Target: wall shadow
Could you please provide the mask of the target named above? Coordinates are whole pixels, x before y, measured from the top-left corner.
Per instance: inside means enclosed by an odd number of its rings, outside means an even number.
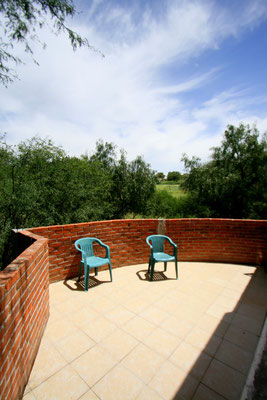
[[[267,310],[267,275],[264,271],[264,267],[257,267],[255,272],[245,273],[242,275],[252,277],[239,298],[237,298],[235,306],[223,315],[218,324],[211,333],[207,342],[199,352],[199,355],[187,372],[184,381],[180,384],[179,388],[173,396],[171,400],[183,400],[187,399],[200,400],[240,400],[262,330],[265,321]],[[195,343],[196,347],[200,349],[199,343]]]

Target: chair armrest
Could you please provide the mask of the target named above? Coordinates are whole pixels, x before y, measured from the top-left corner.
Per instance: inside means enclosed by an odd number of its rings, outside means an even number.
[[[170,238],[166,236],[167,237],[165,237],[168,241],[173,247],[173,255],[177,255],[177,246]]]
[[[94,241],[98,243],[98,244],[104,248],[105,248],[106,252],[105,258],[109,258],[110,260],[110,247],[102,242],[100,239],[95,238]]]
[[[171,245],[177,248],[177,246],[169,237],[165,236],[166,240],[168,240]]]
[[[81,248],[79,246],[78,248],[77,242],[77,240],[74,244],[76,249],[81,252],[82,252]]]
[[[152,247],[153,248],[148,239],[149,238],[146,238],[146,242],[151,249],[152,251]]]

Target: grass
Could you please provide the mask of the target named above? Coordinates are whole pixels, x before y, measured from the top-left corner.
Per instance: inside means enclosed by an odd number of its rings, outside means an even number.
[[[166,191],[174,197],[177,198],[183,197],[186,195],[184,191],[181,189],[179,184],[167,184],[163,183],[165,184],[160,184],[156,185],[156,190],[161,191],[165,190]]]

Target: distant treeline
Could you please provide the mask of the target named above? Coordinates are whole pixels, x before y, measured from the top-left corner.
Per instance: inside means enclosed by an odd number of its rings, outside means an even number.
[[[91,156],[69,157],[61,147],[56,147],[51,140],[35,137],[16,146],[7,145],[4,137],[0,137],[0,255],[2,255],[4,247],[12,229],[57,224],[63,224],[130,217],[178,218],[183,217],[218,217],[267,219],[267,171],[266,134],[261,139],[257,129],[242,124],[238,127],[227,126],[221,146],[212,149],[211,161],[203,164],[195,157],[190,161],[185,154],[183,158],[186,172],[180,184],[187,195],[176,198],[165,191],[156,191],[156,174],[140,155],[134,161],[128,161],[123,150],[117,151],[114,144],[98,141],[94,152]]]

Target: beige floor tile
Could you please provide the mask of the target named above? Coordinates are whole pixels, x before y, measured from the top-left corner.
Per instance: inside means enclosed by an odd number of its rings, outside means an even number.
[[[226,339],[235,344],[245,349],[246,351],[253,352],[255,351],[259,338],[260,337],[244,329],[242,329],[234,325],[230,325],[224,337],[224,339]]]
[[[237,314],[241,314],[246,316],[247,317],[258,320],[259,322],[263,323],[265,319],[266,315],[267,307],[263,307],[255,305],[245,302],[241,302],[238,307],[237,311]]]
[[[162,398],[166,400],[170,400],[176,398],[182,398],[186,400],[191,399],[196,389],[199,381],[189,375],[181,369],[177,367],[169,361],[166,361],[157,372],[155,376],[149,383],[149,387],[156,391]]]
[[[253,287],[255,288],[249,288],[246,292],[244,296],[244,301],[250,302],[252,304],[266,308],[267,300],[267,294],[266,290],[261,289],[257,288]]]
[[[23,396],[23,400],[36,400],[36,398],[31,390],[30,392],[29,392]]]
[[[54,307],[61,315],[65,315],[67,313],[76,313],[74,312],[82,308],[82,301],[78,298],[72,299],[74,298],[70,298],[66,301],[60,302],[55,304]]]
[[[175,351],[169,359],[173,363],[180,368],[191,375],[200,380],[204,374],[208,367],[211,361],[211,357],[206,354],[190,344],[185,342],[182,342]]]
[[[99,313],[95,311],[92,307],[84,307],[80,309],[73,312],[68,315],[68,317],[72,323],[76,325],[77,327],[81,327],[86,326],[96,319],[98,316],[99,318]]]
[[[51,305],[53,305],[53,306],[62,302],[68,301],[70,297],[70,295],[68,292],[60,290],[60,286],[56,284],[51,284],[49,288],[50,295],[50,299],[49,300]],[[53,285],[55,287],[52,289]]]
[[[202,318],[204,314],[202,312],[191,306],[185,306],[181,315],[180,316],[181,318],[189,321],[194,324],[197,324]]]
[[[52,323],[64,318],[60,312],[56,310],[55,306],[51,306],[51,305],[50,303],[49,318],[49,323]]]
[[[99,344],[111,354],[118,361],[125,357],[139,342],[131,336],[122,330],[118,328],[113,332],[106,338],[102,340]]]
[[[244,349],[226,340],[223,340],[215,356],[216,359],[246,375],[248,372],[252,361],[253,355],[252,353],[248,352]]]
[[[173,298],[172,296],[172,298],[168,296],[165,296],[153,304],[156,305],[154,306],[162,310],[171,314],[175,313],[181,306],[181,303]]]
[[[74,400],[78,399],[88,390],[88,386],[70,366],[67,366],[61,370],[40,385],[34,389],[33,393],[37,400]]]
[[[99,398],[92,390],[88,390],[84,395],[81,395],[83,396],[78,399],[80,400],[99,400]]]
[[[217,304],[214,302],[208,309],[206,313],[214,317],[218,318],[223,321],[226,322],[230,323],[234,317],[234,312],[226,306],[224,306]]]
[[[34,364],[29,380],[29,384],[32,390],[33,389],[48,378],[61,369],[66,366],[67,362],[65,360],[56,349],[52,344],[50,344],[46,341],[42,340],[41,346],[40,347],[36,358]]]
[[[164,311],[158,308],[153,305],[151,305],[145,310],[141,313],[140,314],[141,317],[144,318],[150,322],[156,324],[156,325],[160,325],[169,315]]]
[[[238,302],[240,299],[242,295],[243,291],[239,290],[229,289],[230,288],[226,288],[222,291],[221,295],[226,297],[233,298]]]
[[[137,314],[141,313],[147,309],[149,305],[149,302],[146,301],[143,297],[144,296],[139,296],[130,299],[126,301],[123,305],[125,308],[134,313]]]
[[[122,329],[131,335],[135,338],[140,341],[143,341],[148,335],[152,333],[156,326],[150,322],[138,316],[136,316],[122,326]]]
[[[185,342],[186,342],[200,349],[206,353],[212,356],[215,354],[220,344],[222,339],[219,337],[215,335],[211,335],[207,332],[197,327],[191,330],[189,334],[185,337]]]
[[[232,320],[232,325],[239,327],[237,328],[245,329],[250,332],[256,335],[260,335],[263,325],[263,321],[260,321],[256,319],[245,316],[247,315],[236,314]]]
[[[173,335],[174,335],[182,339],[190,332],[194,325],[192,321],[189,321],[185,319],[180,319],[176,317],[172,316],[171,316],[164,320],[164,321],[162,325],[162,328]]]
[[[240,398],[245,381],[245,376],[239,372],[214,359],[211,363],[202,381],[204,384],[217,393],[223,396],[228,400],[240,400]]]
[[[144,297],[146,301],[147,301],[150,306],[154,306],[155,302],[159,300],[159,299],[163,297],[164,293],[160,290],[157,288],[148,288],[145,292],[145,297]],[[145,308],[143,311],[145,312]],[[148,308],[147,306],[146,310]]]
[[[230,311],[236,311],[237,305],[238,305],[238,301],[234,297],[230,297],[222,295],[219,295],[216,299],[214,303],[216,305],[220,305],[227,308]]]
[[[24,391],[24,395],[25,395],[31,391],[32,390],[29,383],[28,383],[25,388]]]
[[[88,350],[95,345],[95,342],[87,335],[79,329],[75,329],[72,334],[56,342],[55,346],[64,359],[68,362],[72,361],[84,353]]]
[[[147,386],[140,392],[141,393],[137,396],[136,400],[162,400],[163,398],[156,392]]]
[[[171,334],[160,328],[156,328],[152,333],[143,340],[143,343],[160,354],[165,357],[169,357],[171,354],[177,347],[180,343],[181,341],[182,340],[177,337]]]
[[[101,341],[108,336],[115,330],[118,328],[115,324],[104,317],[100,316],[85,326],[84,325],[81,329],[97,343]]]
[[[116,365],[117,361],[104,349],[100,346],[96,345],[87,352],[70,364],[75,370],[87,384],[91,387],[98,381],[112,368]]]
[[[94,391],[98,396],[101,400],[134,400],[137,396],[144,386],[141,380],[140,380],[133,374],[128,370],[121,365],[117,365],[98,382],[93,388]]]
[[[105,316],[108,319],[115,324],[119,326],[123,325],[124,324],[135,316],[135,314],[122,306],[117,306],[112,310],[106,313]]]
[[[224,400],[225,398],[221,396],[217,393],[210,389],[206,386],[202,384],[200,384],[195,394],[194,395],[193,400]]]
[[[218,318],[207,314],[203,314],[202,318],[197,322],[197,327],[207,332],[211,335],[215,335],[219,337],[223,337],[226,331],[229,327],[229,323],[221,320]]]
[[[159,367],[165,359],[157,353],[146,346],[142,344],[140,344],[132,350],[122,361],[122,364],[132,372],[140,379],[145,383],[149,382],[155,374]]]
[[[61,318],[61,319],[54,322],[52,322],[48,321],[47,327],[46,327],[44,335],[46,337],[53,342],[55,342],[71,334],[76,328],[74,324],[70,320],[65,318]]]
[[[103,293],[112,301],[113,301],[118,304],[122,304],[126,301],[131,297],[131,293],[128,292],[126,288],[118,290],[111,290],[112,289],[111,287],[110,291],[107,295],[107,293]]]
[[[258,342],[261,326],[266,310],[267,296],[265,275],[259,269],[252,279],[251,274],[254,270],[247,266],[213,263],[194,263],[180,262],[179,281],[169,279],[151,282],[142,280],[147,269],[147,264],[113,269],[114,282],[110,283],[108,271],[99,272],[99,281],[90,278],[93,285],[88,292],[84,292],[74,279],[50,285],[50,317],[29,382],[28,400],[32,400],[35,390],[64,369],[69,361],[77,373],[88,386],[80,400],[100,398],[92,387],[102,381],[103,396],[109,398],[109,390],[104,387],[104,379],[107,375],[108,386],[116,389],[116,381],[121,384],[118,377],[112,383],[112,373],[120,362],[118,370],[124,371],[125,385],[127,384],[126,375],[140,383],[140,390],[133,395],[136,399],[173,399],[174,393],[176,400],[192,399],[197,400],[217,400],[238,398],[245,374]],[[172,361],[165,361],[156,368],[153,375],[152,358],[158,359],[171,357]],[[184,365],[182,365],[182,344],[186,347]],[[128,388],[120,390],[121,396],[133,392]],[[159,265],[159,278],[162,278],[163,265]],[[173,274],[172,268],[168,268],[166,276]],[[199,385],[199,379],[205,369],[205,373]],[[229,380],[229,392],[225,383]],[[137,377],[143,375],[144,382]],[[216,357],[211,362],[209,356]],[[206,354],[201,357],[203,349]]]
[[[100,296],[100,297],[96,299],[92,299],[92,300],[89,305],[89,301],[88,303],[88,307],[91,307],[101,315],[102,315],[114,309],[115,307],[119,302],[120,301],[116,302],[111,300],[104,296]]]

